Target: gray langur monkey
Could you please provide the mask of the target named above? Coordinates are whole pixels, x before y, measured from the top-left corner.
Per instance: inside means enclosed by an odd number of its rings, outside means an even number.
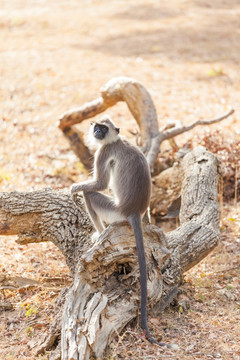
[[[149,206],[151,191],[151,180],[149,167],[145,157],[138,148],[119,136],[119,127],[118,129],[107,115],[98,122],[93,122],[90,130],[90,134],[99,146],[95,154],[93,179],[82,183],[74,184],[71,187],[71,194],[74,201],[77,192],[83,191],[83,195],[89,215],[92,220],[97,231],[94,235],[95,240],[104,229],[104,222],[109,224],[115,221],[128,220],[133,230],[136,241],[137,252],[140,271],[141,301],[141,326],[144,331],[146,338],[151,342],[157,342],[151,336],[148,328],[147,319],[147,272],[142,227],[142,218]],[[108,188],[110,183],[114,198],[98,192]]]

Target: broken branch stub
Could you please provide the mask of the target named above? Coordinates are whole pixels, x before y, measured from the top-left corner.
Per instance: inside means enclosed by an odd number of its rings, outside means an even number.
[[[220,177],[219,160],[211,153],[201,146],[190,152],[184,157],[182,166],[183,170],[183,178],[181,194],[181,206],[179,219],[181,224],[177,229],[166,234],[168,246],[172,251],[170,259],[172,265],[167,268],[163,274],[164,284],[168,284],[172,286],[178,282],[182,274],[198,263],[211,252],[218,243],[220,231],[220,211],[218,201],[218,182]]]

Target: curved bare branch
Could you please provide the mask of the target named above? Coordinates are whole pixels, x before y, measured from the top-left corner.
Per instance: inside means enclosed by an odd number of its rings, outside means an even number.
[[[199,125],[210,125],[221,121],[232,115],[234,112],[234,110],[232,109],[225,114],[219,117],[208,120],[198,120],[190,124],[185,126],[181,126],[169,129],[165,131],[160,135],[161,139],[161,142],[165,140],[169,139],[185,132],[189,131],[195,127]]]
[[[113,78],[100,89],[101,96],[95,100],[87,103],[80,107],[69,111],[63,114],[60,118],[59,128],[63,131],[64,135],[68,139],[73,150],[87,169],[91,169],[92,165],[92,156],[91,152],[85,144],[82,135],[72,126],[80,123],[85,120],[93,117],[103,112],[107,109],[113,106],[120,101],[125,101],[131,113],[135,119],[140,129],[141,148],[146,156],[149,165],[153,173],[155,162],[159,153],[161,144],[164,140],[168,140],[178,135],[188,131],[199,125],[209,125],[220,121],[228,117],[234,113],[234,110],[232,109],[222,116],[209,120],[200,120],[196,121],[191,124],[186,126],[179,124],[160,132],[159,129],[156,110],[151,96],[145,87],[139,82],[130,78],[122,76]]]
[[[83,147],[83,139],[75,134],[75,143],[73,146],[73,140],[68,134],[69,129],[74,125],[80,123],[85,120],[95,116],[116,104],[118,101],[125,101],[129,109],[136,121],[140,129],[142,150],[146,154],[148,161],[151,167],[155,160],[154,156],[158,153],[155,150],[156,146],[159,150],[159,145],[157,145],[159,132],[156,109],[149,93],[141,83],[133,79],[126,77],[118,77],[112,79],[101,88],[101,97],[91,102],[85,104],[79,108],[71,110],[63,114],[60,118],[59,128],[64,132],[64,134],[68,139],[74,151],[84,164],[86,163],[86,158],[88,158],[89,149],[84,145],[85,149]],[[81,146],[81,151],[77,148]],[[92,164],[87,164],[87,168]]]

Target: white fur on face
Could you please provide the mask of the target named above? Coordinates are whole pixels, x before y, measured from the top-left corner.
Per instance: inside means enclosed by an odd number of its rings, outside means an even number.
[[[112,143],[117,141],[119,138],[119,136],[115,129],[109,128],[109,130],[107,134],[103,140],[101,141],[104,142],[106,144]]]
[[[101,140],[96,138],[94,135],[94,124],[92,125],[88,134],[88,144],[91,146],[95,147],[96,145],[99,146],[105,145],[108,144],[115,142],[119,139],[119,135],[116,131],[115,128],[110,127],[107,123],[102,122],[102,124],[107,126],[109,130],[105,137]]]

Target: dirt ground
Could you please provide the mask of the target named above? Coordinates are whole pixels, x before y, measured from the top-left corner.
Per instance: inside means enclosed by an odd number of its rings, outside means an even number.
[[[235,109],[234,115],[220,123],[210,126],[208,130],[219,129],[225,136],[240,140],[240,0],[219,0],[212,2],[204,0],[164,0],[160,1],[104,0],[1,0],[0,5],[0,191],[28,191],[50,186],[56,189],[67,187],[73,182],[88,177],[58,128],[58,118],[65,111],[98,97],[100,87],[113,77],[124,75],[140,80],[151,94],[157,109],[160,126],[173,118],[186,123],[199,119],[209,119],[223,114],[231,107]],[[180,349],[174,352],[146,343],[141,337],[141,330],[136,327],[129,328],[113,342],[111,359],[240,359],[240,272],[239,268],[240,252],[240,212],[238,204],[224,204],[222,208],[220,245],[208,257],[186,274],[181,296],[183,302],[166,310],[160,318],[150,318],[150,324],[154,335],[164,341],[177,343]],[[0,313],[0,360],[20,360],[48,359],[48,354],[38,357],[34,355],[34,341],[47,331],[53,315],[54,303],[61,288],[69,284],[71,279],[63,257],[53,245],[48,243],[20,246],[15,243],[15,238],[0,236],[0,276],[1,284],[0,301],[6,301],[13,305],[13,310]],[[131,131],[136,130],[136,124],[126,106],[120,103],[108,111],[127,137],[132,138]],[[175,139],[180,144],[207,131],[203,126]],[[10,277],[13,285],[5,285],[6,277]],[[82,126],[85,131],[90,124],[87,120]]]

